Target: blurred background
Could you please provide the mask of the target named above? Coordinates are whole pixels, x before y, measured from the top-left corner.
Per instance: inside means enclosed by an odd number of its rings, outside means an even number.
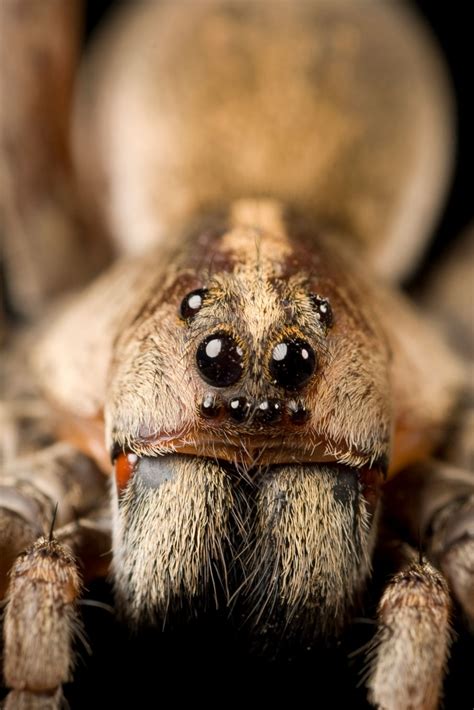
[[[405,0],[405,4],[412,6],[421,15],[435,37],[443,54],[451,81],[456,107],[456,112],[458,143],[452,187],[448,198],[444,215],[426,255],[426,262],[430,263],[442,253],[444,248],[472,222],[474,216],[473,199],[474,173],[474,111],[472,71],[472,23],[468,16],[470,13],[468,3],[451,4],[429,0]],[[97,24],[114,8],[128,0],[87,0],[86,8],[85,44],[89,41]],[[199,0],[188,0],[188,2],[199,2]]]
[[[472,64],[470,25],[467,15],[467,7],[460,3],[455,6],[424,0],[411,3],[422,16],[436,38],[444,57],[450,77],[456,106],[457,139],[457,150],[455,158],[455,169],[451,190],[448,196],[445,212],[426,257],[428,263],[438,258],[454,239],[462,233],[473,221],[474,216],[473,199],[474,171],[474,117],[473,84],[470,68]]]

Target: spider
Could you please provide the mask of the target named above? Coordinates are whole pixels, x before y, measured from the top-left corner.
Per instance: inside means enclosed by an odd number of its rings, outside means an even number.
[[[75,642],[84,636],[78,609],[85,584],[109,574],[117,613],[131,629],[183,628],[218,611],[253,652],[272,657],[337,645],[377,588],[377,568],[391,571],[379,594],[373,634],[365,648],[365,682],[369,703],[385,709],[437,708],[451,642],[452,598],[469,621],[474,620],[474,478],[467,468],[465,415],[454,421],[466,384],[464,361],[450,350],[432,323],[402,295],[396,285],[414,268],[437,213],[449,174],[449,93],[433,45],[409,10],[399,5],[312,0],[297,3],[207,0],[197,3],[132,3],[111,23],[83,62],[76,81],[79,11],[77,3],[4,0],[0,12],[10,62],[3,76],[11,97],[2,114],[7,275],[14,272],[8,292],[16,312],[38,317],[39,325],[14,334],[8,353],[0,527],[2,589],[5,596],[3,655],[7,707],[60,708],[73,673]],[[79,286],[113,259],[114,263],[75,296],[59,297],[68,287]]]

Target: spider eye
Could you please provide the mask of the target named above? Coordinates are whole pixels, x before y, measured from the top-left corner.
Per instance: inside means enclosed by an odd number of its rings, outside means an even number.
[[[218,398],[212,393],[207,393],[204,397],[201,403],[200,410],[202,416],[207,419],[214,419],[218,417],[221,413],[222,409],[222,405]]]
[[[205,289],[196,289],[185,296],[180,305],[180,315],[182,319],[189,320],[201,309],[207,290]]]
[[[242,374],[243,362],[243,350],[232,336],[226,332],[222,331],[218,331],[208,337],[200,343],[196,355],[196,360],[199,371],[203,379],[209,384],[216,387],[225,387],[233,384],[239,380]]]
[[[315,294],[311,294],[310,299],[316,315],[317,320],[326,328],[330,328],[333,323],[333,319],[332,310],[330,304],[328,300]]]
[[[312,375],[316,367],[316,357],[313,349],[310,344],[301,338],[283,340],[273,347],[269,367],[270,371],[275,383],[286,389],[291,390],[297,389],[303,386],[309,379]]]

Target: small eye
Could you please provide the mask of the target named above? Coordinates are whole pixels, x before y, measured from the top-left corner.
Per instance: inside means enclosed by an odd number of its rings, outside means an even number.
[[[203,379],[209,384],[216,387],[225,387],[233,384],[239,380],[242,374],[243,362],[243,350],[232,336],[226,332],[222,331],[218,331],[208,337],[200,343],[196,355],[196,360],[198,368]]]
[[[202,416],[207,419],[213,419],[218,418],[220,414],[222,409],[222,405],[219,399],[215,395],[211,393],[207,393],[204,397],[201,403],[200,407],[200,411]]]
[[[281,417],[283,409],[282,402],[275,399],[264,399],[257,405],[255,412],[255,417],[259,423],[276,423]]]
[[[275,383],[286,389],[291,390],[297,389],[303,386],[309,379],[315,370],[316,364],[316,357],[313,349],[304,339],[296,338],[281,341],[273,348],[269,366],[270,371]]]
[[[310,299],[316,315],[317,320],[326,328],[330,328],[333,323],[333,319],[332,310],[330,304],[328,300],[315,294],[311,294]]]
[[[299,425],[307,422],[310,417],[310,414],[303,402],[295,400],[290,400],[287,404],[287,409],[291,423]]]
[[[245,397],[235,397],[229,401],[228,406],[228,412],[231,418],[238,423],[242,422],[247,419],[250,413],[250,404]]]
[[[181,318],[188,320],[196,315],[202,306],[207,290],[205,289],[198,289],[187,294],[180,304],[180,314]]]

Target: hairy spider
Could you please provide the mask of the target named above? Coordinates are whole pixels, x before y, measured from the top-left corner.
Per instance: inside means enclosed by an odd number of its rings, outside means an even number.
[[[392,571],[378,602],[375,632],[367,648],[366,681],[369,702],[382,709],[437,708],[450,645],[452,596],[470,621],[474,620],[474,479],[468,468],[467,416],[452,424],[466,386],[465,361],[451,351],[430,321],[400,294],[397,284],[413,270],[431,230],[447,184],[451,157],[449,93],[436,51],[415,17],[402,5],[347,0],[131,2],[108,26],[77,72],[79,6],[73,1],[4,0],[0,6],[4,49],[2,127],[5,265],[15,312],[37,317],[40,326],[16,333],[7,352],[7,400],[4,407],[6,459],[0,487],[1,588],[6,597],[3,659],[8,708],[59,708],[73,668],[75,639],[83,635],[77,609],[85,582],[109,574],[119,615],[133,630],[191,623],[221,609],[250,648],[273,657],[296,647],[322,649],[338,640],[364,607],[375,563]],[[86,281],[113,258],[114,262],[84,290],[51,306],[52,298]],[[464,317],[442,294],[450,319]]]

